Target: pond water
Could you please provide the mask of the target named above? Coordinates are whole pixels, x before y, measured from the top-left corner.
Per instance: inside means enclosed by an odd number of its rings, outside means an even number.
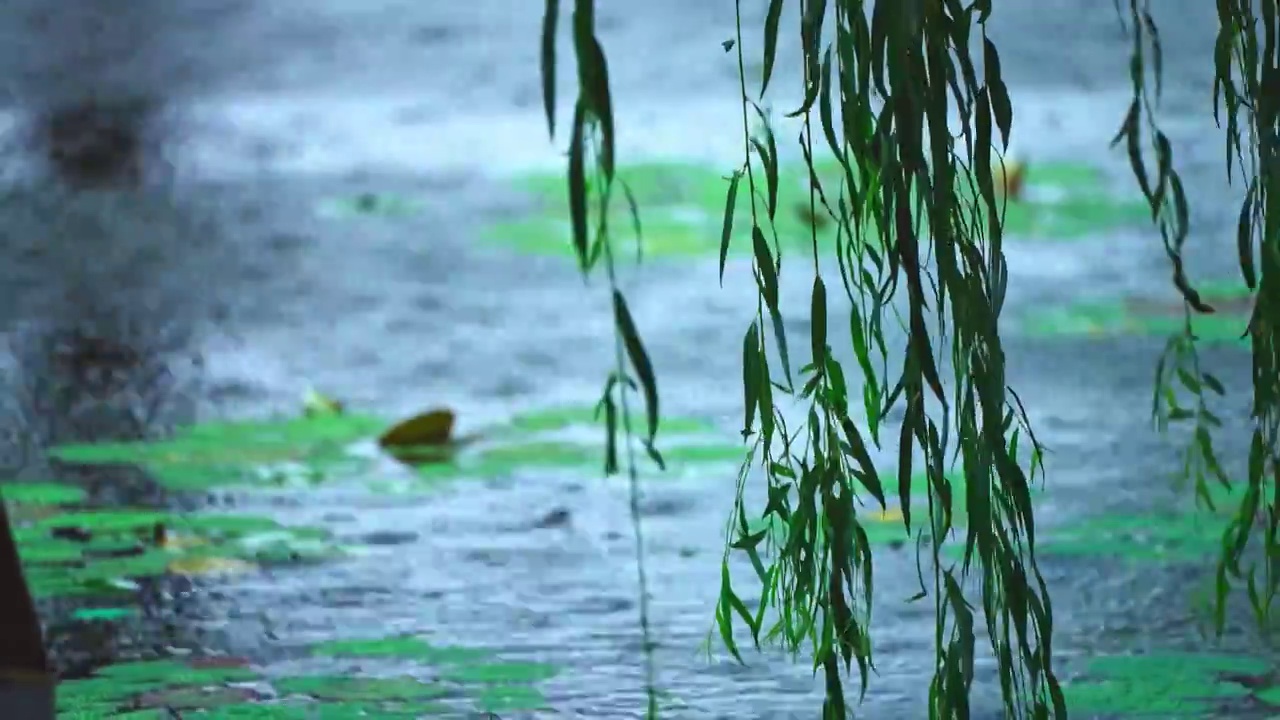
[[[186,528],[174,515],[126,517],[127,533],[163,524],[162,549],[190,534],[229,547],[216,568],[167,565],[172,576],[227,572],[226,579],[146,581],[129,590],[147,611],[141,616],[89,612],[54,587],[43,604],[60,665],[76,676],[107,661],[203,656],[211,683],[250,678],[209,668],[208,655],[245,660],[274,684],[275,692],[351,703],[434,699],[402,686],[319,688],[308,674],[447,679],[449,663],[416,646],[316,653],[321,643],[409,636],[494,654],[509,663],[493,684],[469,671],[502,717],[640,717],[644,706],[636,579],[625,480],[598,478],[604,435],[584,419],[612,365],[612,315],[601,279],[584,285],[567,252],[557,252],[554,183],[563,157],[546,136],[535,69],[540,3],[316,2],[227,3],[150,15],[158,41],[136,57],[116,53],[133,42],[123,21],[108,23],[96,72],[67,73],[85,61],[60,45],[12,49],[19,103],[10,108],[14,183],[4,199],[0,297],[19,421],[10,464],[26,480],[58,480],[87,488],[95,504],[189,502],[177,489],[216,499],[213,510],[300,526],[347,551],[273,566],[261,544],[298,555],[299,538],[274,526]],[[1081,522],[1104,513],[1149,514],[1172,503],[1179,441],[1154,434],[1148,418],[1153,367],[1163,341],[1122,322],[1100,329],[1061,315],[1074,304],[1174,298],[1160,239],[1132,212],[1135,195],[1123,155],[1106,148],[1126,108],[1126,42],[1111,2],[1019,2],[999,6],[992,29],[1015,100],[1015,145],[1045,206],[1010,230],[1009,374],[1051,455],[1038,517],[1061,532],[1061,552],[1042,560],[1055,601],[1056,645],[1068,677],[1097,653],[1202,649],[1189,602],[1209,565],[1188,531],[1156,545],[1190,549],[1191,565],[1135,561],[1126,543],[1153,547],[1142,524],[1104,531]],[[719,46],[733,31],[732,3],[656,1],[599,11],[618,102],[622,162],[640,176],[653,167],[683,167],[690,197],[653,199],[654,252],[622,275],[629,301],[657,370],[669,445],[692,448],[666,478],[646,473],[643,507],[664,718],[813,718],[822,694],[809,669],[773,652],[749,653],[741,667],[711,638],[712,658],[699,651],[711,628],[735,468],[730,450],[741,418],[740,341],[755,305],[747,258],[732,258],[721,290],[716,259],[699,240],[740,151],[733,60]],[[31,106],[97,85],[170,98],[164,177],[139,189],[69,194],[39,176],[16,134]],[[1191,263],[1206,278],[1232,277],[1235,208],[1209,106],[1213,12],[1207,3],[1164,3],[1167,123],[1193,203]],[[136,434],[122,418],[148,415],[150,426],[298,413],[310,388],[335,397],[367,421],[328,439],[358,440],[355,465],[328,466],[295,444],[207,436],[128,466],[84,468],[32,455],[30,445]],[[904,603],[916,587],[913,555],[886,541],[876,552],[875,674],[862,710],[869,717],[920,717],[933,659],[931,605]],[[520,415],[572,407],[573,423],[540,421],[571,436],[511,441],[515,451],[449,478],[428,478],[379,456],[367,443],[389,421],[440,405],[456,409],[461,433],[517,425]],[[173,374],[159,392],[148,369],[131,368],[111,403],[78,395],[52,411],[33,407],[32,377],[70,383],[36,347],[46,328],[71,324],[143,347]],[[1249,385],[1248,356],[1230,344],[1206,352],[1228,389],[1221,456],[1238,473]],[[783,273],[783,303],[795,347],[806,347],[809,279],[799,270]],[[270,464],[277,474],[248,480],[191,458],[211,448],[244,453],[235,469]],[[998,689],[987,660],[974,693],[978,717],[998,717]],[[209,37],[176,68],[161,63],[203,26]],[[185,706],[237,705],[267,696],[243,689]],[[135,702],[168,667],[131,670]],[[786,37],[776,78],[797,78],[794,38]],[[0,21],[8,32],[38,7],[17,2]],[[325,483],[281,473],[288,464],[325,471]],[[88,0],[71,0],[65,23],[92,16]],[[793,88],[777,81],[776,115],[790,108]],[[119,570],[83,576],[87,584],[135,574]],[[831,344],[848,349],[848,330],[834,323]],[[75,516],[62,525],[115,533]],[[561,88],[571,88],[572,62],[562,59]],[[1233,632],[1229,645],[1250,650],[1247,633]],[[706,436],[682,445],[686,425]],[[894,446],[875,459],[891,468]]]

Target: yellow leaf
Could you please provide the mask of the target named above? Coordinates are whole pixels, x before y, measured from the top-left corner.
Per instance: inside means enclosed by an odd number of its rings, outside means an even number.
[[[226,575],[252,572],[257,570],[258,566],[253,563],[233,558],[209,556],[210,557],[192,557],[175,559],[168,564],[167,568],[168,572],[175,575],[192,576]]]
[[[884,523],[901,522],[903,518],[900,508],[891,507],[881,511],[873,511],[870,515],[870,522]]]
[[[208,544],[207,540],[198,536],[192,535],[181,535],[169,531],[164,533],[163,537],[159,544],[162,547],[167,550],[179,551],[184,549]]]
[[[312,389],[307,392],[303,400],[304,414],[309,417],[332,415],[342,415],[345,409],[343,403],[320,393]]]
[[[449,409],[436,409],[413,417],[399,423],[387,430],[379,439],[379,445],[385,449],[428,446],[439,447],[451,445],[453,440],[453,427],[456,415]]]
[[[994,169],[994,174],[999,185],[998,187],[1002,195],[1012,201],[1020,200],[1025,182],[1026,170],[1025,164],[1011,158],[1005,158],[1003,166],[997,165]]]

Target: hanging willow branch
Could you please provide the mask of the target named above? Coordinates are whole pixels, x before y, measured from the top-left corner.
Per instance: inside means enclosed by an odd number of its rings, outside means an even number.
[[[990,2],[964,6],[953,0],[874,3],[869,17],[860,0],[835,2],[835,42],[823,42],[826,0],[801,0],[798,5],[804,61],[804,104],[788,116],[804,118],[801,146],[811,177],[810,213],[826,212],[840,229],[835,251],[847,296],[871,443],[881,445],[880,423],[896,403],[906,407],[898,438],[898,496],[907,530],[912,530],[911,481],[916,453],[922,454],[929,485],[928,525],[916,524],[917,537],[929,543],[936,614],[937,667],[928,693],[931,718],[968,717],[975,650],[975,615],[961,588],[971,569],[978,575],[989,640],[998,662],[1007,717],[1065,717],[1065,704],[1051,665],[1052,614],[1046,589],[1035,562],[1030,480],[1017,459],[1017,437],[1029,429],[1015,396],[1006,388],[998,322],[1007,280],[1001,244],[1002,209],[992,174],[993,130],[1006,146],[1013,118],[996,48],[984,35]],[[871,661],[872,556],[857,511],[861,495],[885,506],[884,483],[869,457],[868,439],[849,412],[847,376],[826,341],[827,301],[815,231],[811,362],[799,370],[804,385],[794,392],[783,322],[777,303],[780,268],[774,229],[777,154],[767,126],[762,138],[747,138],[745,164],[733,174],[722,241],[729,242],[737,182],[745,176],[752,201],[754,267],[761,303],[744,339],[745,434],[769,482],[763,526],[778,528],[770,567],[763,567],[756,548],[772,535],[749,524],[740,488],[732,547],[747,553],[765,587],[760,610],[752,617],[731,587],[726,562],[717,619],[726,644],[733,650],[731,615],[737,614],[758,644],[767,605],[779,618],[768,635],[795,654],[807,643],[827,682],[824,717],[846,718],[842,675],[857,661],[864,693]],[[907,347],[900,375],[893,381],[875,366],[887,367],[883,319],[905,284]],[[823,187],[814,168],[812,139],[815,110],[829,149],[841,165],[843,179],[837,192]],[[762,97],[770,79],[783,2],[772,0],[765,22]],[[807,425],[793,436],[786,431],[776,392],[810,402]],[[961,501],[968,514],[962,563],[951,565],[942,552]],[[961,460],[966,496],[955,499],[945,460],[953,431]],[[936,342],[949,343],[954,383],[945,390],[933,349]],[[970,32],[982,32],[984,81],[980,82],[969,54]],[[748,106],[759,112],[746,90],[739,18],[739,67],[743,78],[744,134]],[[771,334],[783,372],[770,374],[766,342]],[[952,110],[965,119],[957,144],[947,123]],[[1039,470],[1039,448],[1032,435],[1032,474]],[[945,330],[931,336],[929,317]],[[752,163],[763,169],[763,187]]]
[[[629,484],[630,506],[639,590],[639,619],[645,663],[647,718],[658,717],[656,674],[651,636],[649,601],[637,460],[634,451],[634,433],[628,391],[640,390],[645,402],[647,426],[641,441],[649,457],[661,468],[665,465],[655,443],[659,422],[659,399],[655,374],[623,293],[619,288],[608,222],[610,203],[615,186],[615,138],[613,110],[606,59],[595,30],[594,0],[576,0],[573,11],[572,37],[578,68],[578,95],[572,120],[568,159],[568,193],[573,246],[582,274],[587,275],[603,260],[609,283],[615,326],[615,365],[606,382],[596,412],[603,413],[606,426],[605,475],[618,473],[618,434],[622,430]],[[544,103],[549,132],[554,139],[556,122],[556,36],[560,11],[558,0],[546,0],[541,40],[541,68]],[[631,190],[618,179],[616,186],[621,187],[630,205],[637,241],[641,242],[639,217]]]
[[[1260,0],[1260,18],[1249,0],[1218,0],[1219,27],[1215,46],[1214,117],[1221,128],[1225,109],[1227,178],[1232,182],[1238,169],[1247,186],[1237,226],[1237,250],[1242,278],[1255,295],[1253,311],[1243,333],[1252,346],[1253,425],[1248,462],[1248,484],[1233,519],[1224,533],[1215,586],[1214,626],[1219,635],[1225,630],[1226,602],[1233,583],[1243,583],[1260,628],[1267,634],[1274,630],[1272,615],[1280,584],[1278,529],[1280,522],[1280,485],[1276,481],[1280,452],[1280,338],[1274,318],[1280,317],[1280,114],[1280,21],[1275,0]],[[1174,420],[1194,424],[1193,442],[1185,451],[1185,473],[1195,480],[1197,497],[1208,502],[1207,479],[1231,485],[1217,459],[1210,432],[1222,424],[1206,407],[1206,393],[1225,394],[1219,379],[1201,368],[1191,324],[1192,313],[1211,313],[1215,310],[1201,299],[1184,274],[1181,251],[1187,232],[1187,203],[1173,164],[1169,140],[1157,128],[1148,80],[1152,80],[1157,100],[1161,82],[1161,49],[1158,30],[1149,10],[1149,0],[1129,0],[1128,15],[1134,46],[1130,59],[1134,99],[1118,138],[1127,142],[1134,174],[1150,205],[1172,263],[1175,285],[1184,297],[1186,320],[1182,334],[1171,339],[1158,367],[1155,414],[1161,427]],[[1145,170],[1139,134],[1144,125],[1152,137],[1158,175],[1153,186]],[[1261,525],[1264,562],[1240,566],[1257,525]],[[1180,396],[1193,398],[1193,409],[1183,407]]]
[[[757,316],[743,340],[744,432],[768,482],[768,502],[760,517],[781,532],[751,530],[740,486],[735,503],[733,548],[747,554],[766,590],[754,617],[733,590],[726,560],[717,619],[725,644],[735,656],[734,615],[746,623],[759,646],[767,611],[777,622],[764,636],[798,654],[806,643],[826,680],[825,718],[848,716],[842,677],[857,662],[864,692],[871,667],[872,555],[857,513],[864,493],[885,507],[884,481],[870,459],[869,442],[881,446],[884,417],[900,402],[907,412],[898,434],[898,494],[907,531],[912,531],[911,478],[920,455],[929,483],[928,522],[913,526],[929,557],[935,601],[937,664],[928,695],[931,718],[966,718],[975,657],[975,616],[961,586],[972,570],[978,575],[989,641],[997,659],[1008,717],[1065,717],[1064,699],[1051,668],[1052,611],[1035,559],[1030,483],[1040,468],[1040,451],[1016,397],[1006,386],[998,323],[1007,280],[1001,241],[1002,210],[991,171],[993,133],[1006,145],[1013,117],[995,46],[984,36],[990,1],[963,6],[956,0],[877,0],[869,17],[861,0],[836,1],[834,43],[824,39],[827,0],[798,2],[805,102],[789,116],[805,120],[800,142],[811,175],[810,215],[829,214],[840,229],[835,251],[847,298],[867,431],[849,413],[850,384],[827,338],[827,294],[816,232],[812,238],[813,259],[811,362],[793,371],[779,300],[781,258],[773,221],[777,207],[778,149],[766,115],[747,93],[740,13],[737,42],[743,107],[744,163],[731,177],[720,253],[723,274],[739,185],[745,176],[752,209],[751,239],[758,295]],[[573,14],[580,92],[570,143],[569,193],[575,250],[585,273],[600,255],[611,258],[604,218],[614,175],[613,124],[604,56],[591,28],[592,1],[577,0]],[[656,385],[623,299],[613,284],[619,337],[647,399],[650,453],[657,424]],[[908,342],[900,375],[890,381],[884,330],[886,317],[905,285]],[[556,0],[547,0],[543,37],[543,84],[549,125],[554,129]],[[836,192],[822,186],[813,167],[814,111],[825,142],[840,164],[844,178]],[[774,63],[784,1],[772,0],[765,22],[763,97]],[[594,244],[588,239],[589,195],[585,157],[594,148],[601,205]],[[952,563],[943,553],[961,501],[968,517],[962,562]],[[787,395],[810,403],[806,426],[790,434],[778,405]],[[630,386],[620,360],[603,402],[610,428],[608,458],[615,459],[612,390]],[[956,499],[945,460],[949,449],[959,450],[965,497]],[[983,79],[980,83],[968,50],[974,28],[983,35]],[[949,344],[953,383],[945,388],[933,346]],[[1018,437],[1025,432],[1033,446],[1028,473],[1018,461]],[[947,123],[952,110],[964,118],[959,146]],[[757,547],[775,539],[767,568]],[[763,122],[759,135],[750,133],[751,112]],[[768,349],[770,339],[780,362],[771,372]],[[930,317],[941,329],[931,336]]]

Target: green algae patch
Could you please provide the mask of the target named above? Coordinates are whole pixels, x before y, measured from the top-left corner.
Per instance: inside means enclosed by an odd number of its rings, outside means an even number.
[[[1059,336],[1077,337],[1152,336],[1163,337],[1183,332],[1184,312],[1180,296],[1173,295],[1162,300],[1143,298],[1125,298],[1107,301],[1072,304],[1027,313],[1018,324],[1029,335],[1046,337]],[[1195,285],[1204,301],[1216,310],[1211,314],[1193,313],[1191,320],[1193,331],[1202,342],[1220,344],[1243,344],[1248,342],[1244,336],[1252,306],[1252,293],[1240,281],[1214,281]]]
[[[1149,655],[1110,656],[1095,658],[1086,667],[1083,679],[1073,681],[1063,686],[1069,712],[1082,715],[1102,714],[1129,717],[1183,719],[1208,717],[1226,709],[1261,700],[1258,694],[1267,692],[1266,680],[1271,669],[1268,663],[1257,658],[1191,653],[1170,653]]]
[[[728,187],[727,172],[701,165],[682,163],[644,163],[620,167],[617,176],[630,187],[640,211],[644,256],[703,256],[718,253]],[[1032,164],[1026,168],[1024,200],[1009,203],[1005,210],[1005,231],[1010,238],[1068,240],[1130,226],[1149,224],[1149,210],[1141,198],[1129,193],[1118,199],[1119,189],[1107,188],[1102,174],[1094,167],[1073,163]],[[571,231],[563,178],[553,174],[536,174],[517,180],[517,188],[528,193],[535,205],[530,215],[489,227],[485,238],[524,253],[570,257],[572,253]],[[779,168],[778,210],[775,219],[778,240],[785,246],[808,248],[815,228],[820,242],[835,243],[836,227],[825,214],[816,223],[809,214],[809,169],[802,164],[788,164]],[[747,182],[739,184],[731,252],[750,253],[750,199]],[[611,201],[609,224],[625,253],[631,238],[633,225],[628,204],[621,196]],[[815,168],[829,202],[835,203],[844,173],[833,159],[819,159]],[[877,232],[871,221],[864,231],[873,234]]]

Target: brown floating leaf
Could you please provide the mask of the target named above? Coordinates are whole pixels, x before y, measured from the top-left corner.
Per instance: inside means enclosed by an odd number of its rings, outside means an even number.
[[[1021,199],[1025,182],[1026,170],[1025,164],[1011,159],[1005,159],[1002,169],[996,168],[1004,195],[1009,201],[1017,201]]]
[[[378,440],[380,447],[398,455],[407,452],[417,455],[420,451],[429,456],[432,450],[450,449],[454,444],[453,431],[455,415],[450,409],[437,409],[414,416],[395,425],[386,431]]]

